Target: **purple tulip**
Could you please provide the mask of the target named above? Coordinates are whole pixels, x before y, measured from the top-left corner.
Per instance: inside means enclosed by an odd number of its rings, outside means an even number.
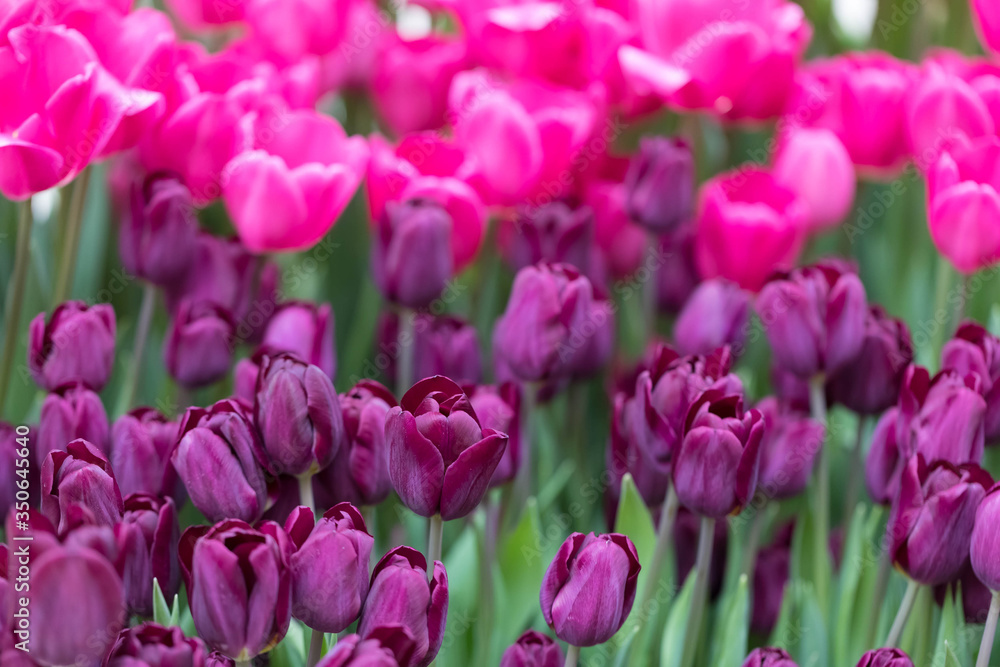
[[[743,411],[740,395],[725,395],[721,390],[708,390],[693,404],[688,413],[683,438],[674,458],[672,474],[673,481],[680,503],[701,515],[719,519],[742,510],[753,496],[756,489],[760,457],[760,446],[764,428],[762,415],[756,410]]]
[[[626,210],[633,222],[656,234],[668,232],[689,219],[693,212],[695,175],[692,152],[686,142],[680,138],[657,137],[646,137],[641,140],[639,150],[632,159],[625,177]]]
[[[23,426],[19,427],[0,421],[0,478],[7,481],[0,485],[0,518],[6,517],[17,501],[18,486],[16,482],[25,478],[29,497],[26,502],[22,494],[22,501],[33,507],[38,507],[40,484],[39,467],[30,458],[32,452],[37,445],[37,438],[34,428]],[[0,609],[4,608],[0,603]]]
[[[874,502],[884,505],[892,503],[898,493],[900,476],[910,454],[910,445],[908,436],[900,442],[897,425],[900,419],[898,408],[894,407],[886,411],[876,423],[869,452],[865,463],[865,479],[868,492]]]
[[[36,383],[46,391],[53,391],[65,384],[78,381],[95,391],[101,391],[110,375],[114,359],[115,345],[115,313],[109,304],[99,304],[89,307],[83,301],[68,301],[57,307],[47,323],[44,313],[39,313],[30,323],[28,350],[28,367]]]
[[[407,629],[398,625],[376,627],[365,639],[355,633],[339,640],[327,655],[318,663],[317,667],[408,667],[414,663],[415,641]]]
[[[778,648],[764,647],[755,649],[748,655],[742,666],[743,667],[799,667],[785,650]]]
[[[186,638],[179,627],[166,628],[152,623],[146,623],[122,630],[114,646],[108,656],[105,667],[232,667],[233,663],[230,659],[215,653],[210,654],[203,641],[197,638]]]
[[[977,509],[971,540],[970,555],[972,567],[977,578],[992,591],[1000,591],[1000,531],[996,530],[1000,519],[1000,484],[996,484],[989,491]]]
[[[336,361],[334,340],[335,330],[332,310],[329,304],[318,305],[309,302],[299,301],[291,301],[279,305],[267,324],[261,344],[262,348],[273,354],[284,352],[292,354],[309,363],[318,367],[332,379],[336,376]]]
[[[584,647],[600,644],[611,638],[621,627],[629,615],[635,598],[637,577],[641,568],[634,545],[626,535],[617,534],[573,533],[564,541],[546,572],[541,585],[540,602],[543,616],[558,638],[573,646]]]
[[[369,591],[358,626],[358,634],[363,638],[373,637],[380,626],[400,625],[414,638],[415,648],[407,666],[425,667],[434,660],[443,642],[448,605],[448,580],[444,565],[439,561],[434,561],[432,578],[428,581],[427,564],[423,554],[409,547],[399,546],[386,553],[373,570]]]
[[[859,354],[828,379],[827,388],[830,398],[859,414],[870,415],[879,414],[896,403],[905,372],[913,360],[913,349],[909,330],[903,320],[889,317],[879,305],[870,305],[866,319],[863,340]]]
[[[370,556],[374,542],[359,511],[349,503],[341,503],[328,510],[314,526],[312,509],[301,507],[292,513],[285,525],[286,532],[298,548],[289,560],[292,577],[292,615],[314,630],[329,633],[339,633],[348,627],[358,616],[368,593]]]
[[[412,345],[414,376],[417,380],[438,375],[449,377],[460,383],[478,383],[482,376],[482,360],[477,331],[473,326],[461,319],[449,315],[437,316],[419,312],[415,317],[413,330]],[[396,380],[399,337],[399,316],[388,311],[381,319],[378,330],[379,348],[389,360],[384,374],[391,380]]]
[[[192,301],[185,298],[180,304],[168,331],[163,348],[164,364],[173,378],[184,387],[197,388],[209,385],[223,378],[229,371],[232,362],[235,323],[232,314],[223,307],[208,301]]]
[[[864,287],[853,268],[841,261],[829,260],[814,265],[778,274],[765,285],[758,296],[756,307],[771,346],[775,364],[802,378],[810,378],[820,373],[833,374],[860,353],[864,337],[867,306]]]
[[[701,281],[696,264],[695,251],[695,225],[686,223],[671,232],[661,236],[656,264],[657,295],[659,309],[676,314],[683,307]],[[648,258],[647,265],[652,266]]]
[[[178,440],[178,423],[169,420],[157,410],[147,407],[139,407],[118,418],[112,427],[111,436],[111,459],[122,494],[145,493],[157,496],[169,496],[178,502],[178,488],[176,471],[170,461],[172,452]]]
[[[789,570],[794,523],[788,523],[778,531],[771,544],[759,550],[756,559],[753,576],[751,626],[753,632],[765,636],[771,633],[776,623],[781,610],[786,585],[789,578]]]
[[[454,267],[452,249],[452,220],[447,210],[434,202],[423,200],[413,200],[404,202],[389,202],[377,223],[372,245],[372,266],[375,282],[386,299],[403,307],[416,309],[428,306],[440,295],[453,275]]]
[[[815,460],[824,442],[826,430],[824,424],[815,421],[805,414],[794,411],[774,397],[767,397],[755,405],[763,417],[764,428],[760,449],[760,465],[758,487],[769,498],[781,499],[797,495],[803,491],[809,482]]]
[[[977,323],[969,321],[962,324],[951,340],[947,342],[942,350],[941,369],[955,371],[959,376],[976,375],[980,378],[980,390],[987,404],[984,427],[986,441],[993,441],[1000,438],[1000,373],[1000,340]]]
[[[265,462],[271,474],[310,475],[330,465],[344,440],[344,423],[340,405],[330,377],[319,368],[287,354],[266,355],[262,361],[258,378],[254,406],[254,417],[260,432]]]
[[[522,447],[520,421],[520,396],[517,386],[508,382],[499,386],[483,385],[468,388],[467,392],[471,405],[483,427],[508,434],[508,444],[490,481],[491,489],[514,479],[520,466]]]
[[[179,568],[176,555],[179,536],[177,513],[173,501],[169,498],[162,499],[146,494],[133,494],[124,499],[124,515],[121,522],[115,526],[115,539],[118,552],[117,565],[124,584],[129,612],[149,618],[153,613],[152,585],[155,578],[166,600],[171,600],[178,590],[180,582]]]
[[[417,382],[402,398],[401,406],[392,408],[386,418],[385,431],[389,454],[389,475],[402,502],[418,515],[429,517],[439,513],[445,521],[463,517],[472,512],[482,499],[506,448],[508,436],[489,428],[482,428],[468,397],[459,385],[441,375]]]
[[[161,174],[148,177],[144,183],[132,185],[130,214],[122,221],[119,240],[119,252],[123,266],[130,273],[161,286],[167,286],[181,278],[191,265],[196,249],[198,227],[190,192],[179,179]]]
[[[257,379],[259,372],[259,364],[266,352],[258,348],[251,357],[241,359],[236,363],[233,374],[233,397],[252,404],[255,396]]]
[[[291,575],[279,539],[287,540],[280,527],[268,522],[258,530],[239,520],[226,520],[208,528],[202,526],[189,528],[183,534],[178,551],[193,620],[199,636],[211,647],[238,661],[246,661],[271,648],[284,637],[290,624],[291,600]]]
[[[99,396],[81,383],[77,382],[62,386],[58,391],[48,394],[41,408],[38,431],[38,440],[34,454],[39,467],[50,452],[64,450],[67,443],[78,438],[87,440],[94,445],[104,454],[109,450],[109,427],[107,414]]]
[[[673,542],[675,546],[678,582],[684,582],[694,569],[697,558],[697,545],[701,527],[701,521],[698,515],[684,507],[680,507],[673,525]],[[726,566],[729,537],[728,524],[724,521],[716,521],[714,529],[712,547],[712,555],[708,586],[710,599],[716,598],[721,591]]]
[[[935,587],[934,591],[935,599],[939,606],[944,604],[946,595],[957,597],[956,593],[960,590],[966,624],[984,624],[987,620],[992,594],[988,587],[979,580],[972,567],[970,559],[968,557],[959,575],[955,580]]]
[[[501,659],[500,667],[561,667],[563,663],[563,653],[559,645],[547,635],[533,630],[526,630],[514,644],[507,648]]]
[[[514,271],[541,262],[564,263],[574,266],[589,275],[596,249],[594,245],[595,221],[593,210],[587,205],[573,206],[569,201],[555,201],[538,205],[524,206],[509,224],[500,226],[498,243],[505,259]]]
[[[776,365],[772,365],[770,375],[771,383],[774,393],[782,402],[790,408],[802,412],[810,412],[810,391],[809,380],[801,378],[787,371]]]
[[[165,292],[168,309],[175,313],[183,299],[213,303],[229,311],[236,322],[241,322],[247,315],[253,296],[252,292],[257,261],[237,239],[218,237],[206,232],[198,233],[191,269],[183,278],[170,285]],[[266,266],[260,281],[262,287],[267,272]],[[241,327],[239,333],[244,339],[243,332]]]
[[[234,400],[222,400],[207,409],[190,407],[181,420],[178,444],[171,457],[171,461],[195,506],[211,521],[218,521],[230,517],[251,521],[257,520],[264,511],[267,498],[267,488],[264,473],[258,462],[256,454],[260,447],[257,431],[246,408]]]
[[[101,452],[89,442],[78,438],[70,442],[64,451],[56,451],[49,454],[42,466],[42,511],[51,523],[57,527],[62,536],[78,525],[100,525],[113,526],[121,520],[123,509],[123,501],[110,464]]]
[[[712,279],[702,283],[695,289],[681,311],[674,327],[674,339],[679,352],[686,355],[709,354],[721,347],[728,346],[738,354],[743,348],[749,327],[750,296],[737,285],[721,279]]]
[[[906,653],[899,649],[895,648],[881,648],[868,651],[862,656],[861,660],[857,663],[856,667],[913,667],[913,663]]]

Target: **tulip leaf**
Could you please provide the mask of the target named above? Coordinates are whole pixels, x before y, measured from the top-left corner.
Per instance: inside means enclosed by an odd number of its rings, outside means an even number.
[[[859,624],[859,615],[864,625],[874,621],[869,619],[871,605],[859,606],[858,601],[869,588],[874,586],[874,578],[878,565],[878,557],[874,550],[869,550],[871,523],[870,519],[879,513],[874,509],[870,514],[867,506],[859,505],[856,509],[844,542],[836,601],[836,610],[834,630],[834,664],[847,664],[851,656],[856,655],[863,646],[863,629]],[[869,580],[870,586],[861,586],[862,580]]]
[[[624,636],[615,655],[613,667],[625,667],[629,664],[629,660],[632,653],[633,646],[640,629],[639,627],[633,627],[631,631]]]
[[[306,659],[303,648],[308,640],[306,629],[299,621],[293,619],[290,624],[286,635],[268,654],[270,667],[305,667]]]
[[[171,627],[179,625],[180,617],[180,608],[181,606],[178,594],[175,594],[171,608],[170,621],[169,626]]]
[[[943,667],[962,667],[962,664],[959,660],[951,644],[947,640],[944,644],[945,654],[943,665]],[[931,664],[938,664],[937,661]]]
[[[652,562],[655,550],[657,537],[654,521],[630,474],[626,473],[622,479],[620,497],[614,530],[629,537],[635,546],[642,569],[638,575],[637,591],[645,590],[646,583],[645,576]],[[668,553],[665,557],[668,563],[672,561],[672,555]]]
[[[778,620],[767,645],[783,648],[791,654],[798,664],[816,667],[827,667],[830,661],[826,623],[811,583],[793,579],[787,583]]]
[[[534,498],[529,498],[516,528],[508,535],[499,548],[497,562],[501,583],[497,591],[498,613],[496,619],[496,636],[501,646],[508,646],[530,625],[535,615],[540,612],[539,593],[544,574],[551,557],[558,546],[557,542],[542,534],[538,505]]]
[[[681,662],[693,598],[693,593],[696,576],[688,576],[670,609],[662,638],[660,653],[660,667],[678,667]]]
[[[166,627],[170,627],[177,624],[174,620],[174,615],[168,605],[156,578],[154,576],[152,585],[153,589],[152,593],[153,599],[153,619],[156,624]],[[175,605],[177,605],[176,595],[175,597]]]
[[[743,573],[739,578],[726,606],[719,609],[718,621],[709,633],[713,656],[712,664],[718,667],[730,667],[740,664],[747,654],[747,646],[750,618],[748,577]]]

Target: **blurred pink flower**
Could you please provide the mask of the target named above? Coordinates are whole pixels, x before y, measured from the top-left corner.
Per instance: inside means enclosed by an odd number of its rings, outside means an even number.
[[[984,47],[1000,55],[1000,6],[993,0],[970,0],[977,30]]]
[[[167,7],[180,21],[183,25],[192,30],[201,31],[226,25],[244,20],[246,0],[164,0]]]
[[[270,55],[287,63],[291,63],[309,54],[324,55],[333,52],[345,38],[352,7],[358,0],[247,0],[245,4],[245,21],[250,28],[252,39],[257,40]]]
[[[774,161],[773,169],[776,180],[796,193],[807,208],[806,224],[811,231],[820,231],[840,223],[846,216],[854,200],[856,188],[855,170],[847,150],[832,131],[821,128],[791,128],[781,139]]]

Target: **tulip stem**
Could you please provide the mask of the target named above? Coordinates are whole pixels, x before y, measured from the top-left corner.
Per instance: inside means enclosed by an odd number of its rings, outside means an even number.
[[[855,440],[852,452],[852,473],[848,475],[847,486],[845,493],[844,518],[844,535],[849,534],[849,529],[856,507],[859,488],[859,481],[860,471],[864,470],[863,450],[864,436],[868,420],[868,416],[859,414]]]
[[[992,591],[991,602],[977,659],[976,667],[988,667],[996,632],[998,620],[1000,617],[1000,591]]]
[[[133,346],[131,364],[125,385],[123,389],[119,413],[125,413],[130,409],[134,402],[140,376],[145,346],[155,308],[156,290],[152,284],[147,282],[144,286],[143,296],[137,323],[135,338]]]
[[[829,514],[830,479],[829,456],[826,440],[826,430],[828,426],[825,390],[825,375],[821,373],[810,379],[810,409],[812,418],[824,427],[824,441],[818,453],[815,490],[815,516],[813,553],[814,563],[814,583],[821,608],[825,614],[828,609],[827,581],[826,568],[822,566],[828,548],[827,543],[830,523]]]
[[[316,667],[323,654],[323,650],[325,633],[316,629],[312,629],[308,658],[307,667]]]
[[[564,667],[577,667],[581,649],[578,646],[568,645],[564,665]]]
[[[707,600],[715,527],[715,519],[710,517],[702,517],[701,522],[694,577],[696,577],[680,667],[691,667],[695,658],[701,631],[702,617]]]
[[[647,331],[647,342],[655,340],[658,309],[658,288],[659,266],[658,262],[649,261],[658,256],[660,238],[654,232],[647,232],[647,239],[646,258],[649,263],[649,274],[643,290],[643,306]]]
[[[300,505],[307,506],[315,515],[316,510],[313,489],[311,481],[312,479],[312,473],[307,473],[298,477],[299,493],[299,499]]]
[[[501,521],[516,522],[527,498],[532,495],[533,453],[533,422],[537,398],[537,384],[530,382],[524,382],[521,386],[521,397],[519,423],[520,455],[521,459],[512,484],[508,488],[510,492],[505,492]]]
[[[904,629],[915,601],[920,586],[915,580],[909,580],[905,594],[890,631],[885,643],[885,648],[891,648],[897,645]]]
[[[0,360],[0,415],[3,412],[17,345],[19,327],[30,257],[30,244],[33,221],[30,198],[19,204],[18,234],[15,252],[15,261],[7,298],[7,306],[4,322],[5,329],[2,356]]]
[[[875,616],[868,625],[868,632],[864,646],[870,646],[874,643],[888,585],[888,581],[891,573],[891,558],[889,549],[887,547],[882,549],[879,561],[879,565],[876,576],[875,587],[872,600],[873,609],[875,610]]]
[[[665,561],[672,541],[673,527],[680,503],[672,483],[668,490],[666,498],[662,507],[657,529],[657,538],[652,561],[646,573],[646,580],[639,609],[641,619],[646,619],[648,613],[647,606],[657,590],[663,566]]]
[[[398,346],[398,362],[396,366],[397,383],[396,392],[400,398],[412,386],[414,379],[414,340],[416,313],[413,309],[405,308],[400,314],[397,340]]]
[[[75,271],[79,242],[82,226],[84,209],[91,171],[89,167],[82,171],[73,186],[69,208],[69,214],[63,240],[62,254],[59,273],[53,294],[52,309],[66,300]]]
[[[427,575],[429,580],[433,577],[434,562],[442,560],[443,524],[443,520],[439,514],[435,514],[428,519]]]

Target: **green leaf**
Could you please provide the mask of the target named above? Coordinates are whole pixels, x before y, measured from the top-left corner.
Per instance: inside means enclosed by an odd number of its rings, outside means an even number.
[[[639,627],[634,627],[623,639],[616,653],[613,667],[625,667],[629,662],[633,646],[640,629]]]
[[[713,648],[713,664],[717,667],[730,667],[741,664],[746,656],[750,618],[748,577],[744,573],[739,578],[721,618],[721,624],[710,629],[709,641]]]
[[[497,586],[498,615],[496,619],[496,637],[502,647],[512,643],[531,622],[534,616],[540,612],[539,595],[542,579],[550,559],[549,547],[558,545],[549,545],[542,535],[538,505],[534,498],[529,498],[518,525],[504,540],[499,549],[497,563],[502,586]]]
[[[670,609],[662,638],[660,654],[660,667],[678,667],[681,661],[692,603],[696,576],[688,576],[681,590]]]
[[[175,594],[171,608],[170,621],[169,626],[171,627],[179,625],[180,617],[180,610],[181,606],[178,594]]]
[[[555,471],[547,480],[538,493],[537,504],[540,509],[547,509],[560,495],[576,471],[576,463],[572,460],[566,459],[557,467]]]
[[[173,615],[168,605],[156,578],[154,576],[153,583],[153,619],[156,624],[167,627],[177,624],[173,622]],[[175,597],[175,605],[176,603],[176,595]]]
[[[944,667],[962,667],[960,662],[950,643],[946,641],[944,644],[945,652]]]
[[[620,497],[614,531],[628,536],[635,546],[640,563],[643,567],[638,576],[637,589],[641,593],[646,585],[645,577],[647,568],[652,561],[655,550],[657,538],[656,530],[653,519],[640,494],[631,475],[627,472],[622,480]],[[667,562],[672,562],[672,558],[667,554]]]
[[[869,579],[874,587],[874,576],[865,577],[869,574],[874,575],[878,566],[877,557],[873,558],[867,547],[870,542],[869,535],[871,515],[865,505],[859,505],[856,509],[844,544],[836,602],[833,649],[834,653],[834,664],[847,664],[852,656],[857,655],[860,642],[855,635],[859,615],[869,623],[874,621],[867,619],[871,614],[871,606],[861,608],[857,604],[859,594],[865,592],[864,588],[858,590],[863,579]]]
[[[292,619],[287,635],[268,654],[270,667],[305,667],[306,659],[303,647],[306,646],[308,631],[299,621]]]
[[[828,636],[825,618],[816,595],[816,591],[811,584],[803,582],[798,590],[797,601],[799,630],[801,634],[798,650],[792,653],[799,664],[814,667],[827,667],[830,662]]]

